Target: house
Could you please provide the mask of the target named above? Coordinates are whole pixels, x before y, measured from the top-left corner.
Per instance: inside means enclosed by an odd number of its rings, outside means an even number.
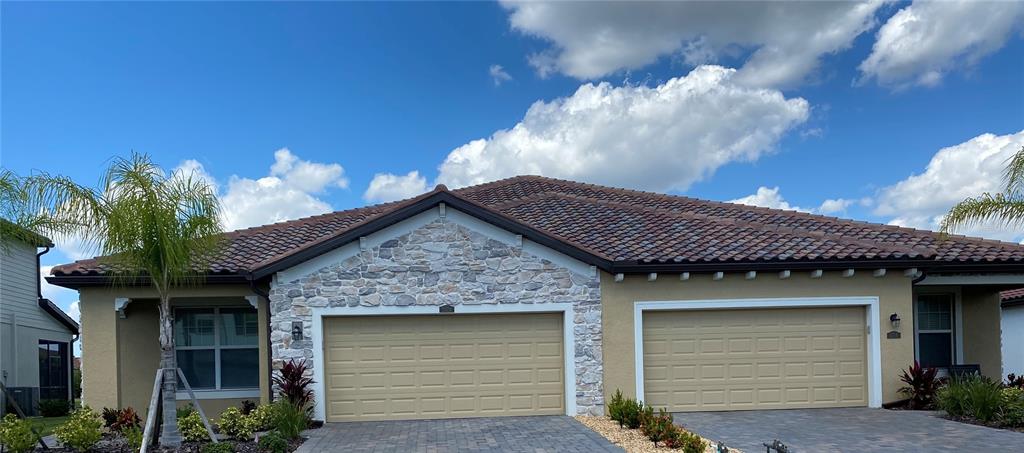
[[[0,379],[26,414],[36,414],[39,400],[57,399],[71,401],[71,382],[72,346],[78,335],[78,324],[52,302],[42,297],[39,258],[54,246],[48,238],[32,235],[35,240],[28,242],[6,237],[0,249]],[[5,413],[7,406],[4,394],[0,391],[0,414]]]
[[[793,212],[598,186],[533,176],[523,176],[455,190],[443,186],[408,200],[343,211],[227,233],[229,244],[210,266],[204,286],[182,290],[174,300],[178,364],[211,413],[245,399],[269,400],[271,370],[292,359],[306,359],[315,377],[315,418],[332,421],[550,414],[599,414],[615,390],[676,411],[875,406],[901,399],[899,373],[916,359],[931,367],[973,363],[992,378],[1001,374],[999,291],[1024,285],[1024,247],[1013,244]],[[146,406],[158,362],[157,307],[149,288],[111,288],[107,266],[92,258],[55,268],[49,282],[79,290],[84,340],[84,401],[93,406]]]
[[[1001,292],[1001,304],[1002,308],[1001,317],[1002,352],[1003,364],[1003,375],[1014,374],[1018,376],[1024,375],[1024,289],[1019,288]]]

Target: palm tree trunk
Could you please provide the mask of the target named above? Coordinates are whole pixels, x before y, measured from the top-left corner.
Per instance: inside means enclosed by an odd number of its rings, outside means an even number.
[[[159,335],[161,350],[161,366],[164,370],[161,389],[162,397],[162,423],[160,439],[160,445],[167,447],[179,447],[182,441],[177,427],[176,412],[176,393],[177,389],[176,362],[173,334],[173,319],[170,307],[170,297],[166,294],[161,294],[160,305],[160,328]]]

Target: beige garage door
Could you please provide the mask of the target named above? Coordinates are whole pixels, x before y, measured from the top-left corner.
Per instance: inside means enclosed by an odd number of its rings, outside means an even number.
[[[326,318],[324,322],[325,342],[326,410],[329,421],[470,417],[485,416],[564,414],[563,346],[562,314],[519,314]]]
[[[643,314],[643,361],[645,398],[653,407],[666,407],[673,411],[696,411],[867,406],[866,316],[863,307],[686,311],[648,311]]]

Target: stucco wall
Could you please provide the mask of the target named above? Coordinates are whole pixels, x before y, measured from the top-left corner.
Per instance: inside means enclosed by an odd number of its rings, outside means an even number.
[[[310,366],[315,366],[314,354],[320,351],[321,338],[312,338],[312,309],[327,307],[366,307],[424,305],[475,305],[573,303],[576,375],[567,379],[575,379],[577,413],[603,413],[600,286],[596,272],[584,275],[527,252],[523,247],[494,239],[454,221],[455,213],[449,213],[448,220],[435,220],[363,251],[356,250],[354,256],[340,257],[338,262],[316,269],[298,279],[283,282],[280,273],[270,292],[272,324],[271,338],[275,368],[288,359],[305,358]],[[301,341],[292,341],[290,330],[293,322],[302,322],[307,336]]]
[[[80,292],[82,338],[83,402],[94,408],[111,407],[132,407],[144,415],[149,404],[155,372],[159,364],[158,320],[159,314],[154,292],[143,289],[83,288]],[[176,306],[191,306],[207,304],[249,306],[242,297],[253,294],[250,288],[242,286],[206,286],[208,287],[181,290],[178,297],[172,303]],[[266,401],[269,388],[267,351],[266,302],[260,304],[259,346],[260,350],[260,395],[249,398],[204,399],[200,402],[211,417],[215,417],[220,411],[245,399]],[[126,319],[119,319],[114,308],[114,298],[127,297],[132,299],[126,310]]]
[[[827,272],[819,279],[810,278],[809,272],[793,272],[789,279],[779,279],[775,273],[762,273],[752,280],[745,279],[742,273],[726,274],[722,280],[714,281],[710,274],[693,274],[689,280],[680,282],[678,274],[662,274],[655,282],[648,282],[646,275],[629,275],[621,282],[615,282],[613,275],[601,272],[602,315],[604,327],[604,356],[610,358],[604,365],[604,387],[607,398],[619,388],[626,396],[635,397],[634,340],[634,301],[669,301],[752,298],[871,296],[879,298],[882,333],[881,341],[882,401],[899,400],[897,389],[902,386],[898,379],[899,371],[914,361],[911,280],[896,271],[884,277],[876,278],[862,271],[846,279],[837,272]],[[891,330],[889,315],[895,311],[902,318],[900,339],[886,339],[883,333]]]
[[[982,373],[994,379],[1002,380],[1001,331],[1001,312],[999,294],[998,290],[981,286],[979,287],[964,286],[961,290],[961,297],[963,324],[963,363],[980,365]]]

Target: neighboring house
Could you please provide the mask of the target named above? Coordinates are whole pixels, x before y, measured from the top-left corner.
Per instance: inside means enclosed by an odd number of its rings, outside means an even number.
[[[540,414],[599,414],[615,389],[674,411],[870,406],[901,399],[899,373],[916,359],[931,367],[973,363],[992,378],[1001,374],[999,291],[1024,285],[1024,246],[800,213],[625,190],[531,176],[523,176],[451,191],[442,186],[409,200],[332,213],[228,233],[229,245],[213,262],[203,286],[180,291],[174,301],[178,363],[212,413],[246,399],[269,399],[271,370],[292,359],[306,359],[315,376],[315,418],[332,421]],[[146,406],[158,364],[157,307],[149,288],[111,288],[107,267],[97,260],[85,260],[55,268],[49,282],[80,290],[83,329],[84,401],[93,406]]]
[[[6,238],[0,249],[0,379],[27,414],[36,414],[38,401],[48,399],[71,400],[71,383],[72,346],[78,334],[78,324],[41,294],[40,283],[39,257],[53,246],[49,239],[39,236],[33,244]],[[7,406],[4,395],[0,391],[0,413],[4,412]]]
[[[1024,288],[1001,292],[1002,306],[1001,322],[1002,342],[1003,370],[1004,375],[1012,373],[1018,376],[1024,375]]]

